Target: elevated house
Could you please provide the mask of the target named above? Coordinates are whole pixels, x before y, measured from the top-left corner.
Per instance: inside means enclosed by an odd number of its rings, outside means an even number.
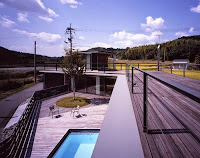
[[[189,65],[190,64],[189,59],[174,59],[172,63],[173,65],[173,69],[188,69]]]
[[[101,51],[101,49],[97,51],[96,50],[92,51],[94,50],[84,51],[80,51],[79,54],[82,54],[84,58],[86,61],[86,70],[100,70],[100,71],[104,70],[113,69],[111,70],[116,69],[116,67],[114,63],[113,67],[109,68],[108,65],[108,58],[111,57],[113,58],[113,61],[109,61],[112,63],[112,62],[116,62],[116,55],[115,53],[110,51],[105,51],[103,48]]]

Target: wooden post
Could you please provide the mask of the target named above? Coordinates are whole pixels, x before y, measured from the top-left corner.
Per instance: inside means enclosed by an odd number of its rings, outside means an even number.
[[[172,73],[172,63],[171,65],[171,75]]]
[[[185,63],[183,66],[183,77],[185,77]]]

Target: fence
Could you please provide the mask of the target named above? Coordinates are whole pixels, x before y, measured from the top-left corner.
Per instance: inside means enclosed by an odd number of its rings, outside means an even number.
[[[200,80],[200,64],[190,64],[187,70],[184,66],[183,69],[173,69],[173,65],[171,64],[167,64],[169,65],[162,65],[161,71],[166,72],[173,74],[179,75],[185,77],[189,77],[191,78]]]
[[[147,94],[148,88],[148,77],[150,77],[167,86],[178,92],[179,92],[187,97],[188,97],[197,102],[200,103],[200,93],[196,91],[194,91],[185,87],[181,86],[181,85],[170,80],[166,79],[163,78],[153,74],[150,72],[145,71],[138,68],[134,66],[126,64],[126,74],[128,82],[131,82],[131,90],[133,94],[133,92],[135,83],[134,82],[134,71],[137,70],[143,74],[143,131],[148,133],[149,132],[148,125],[148,92]],[[199,143],[200,141],[200,140],[197,136],[192,133],[191,133],[196,139]],[[131,67],[131,71],[130,69]],[[130,79],[131,77],[131,81]]]
[[[0,157],[4,158],[5,157],[25,157],[28,151],[28,145],[29,147],[31,141],[31,137],[34,131],[34,126],[36,123],[39,116],[39,111],[41,103],[41,99],[42,99],[63,93],[68,91],[69,88],[67,84],[63,86],[55,87],[49,89],[38,91],[35,92],[32,96],[27,106],[20,119],[11,135],[6,139],[2,142],[0,144]]]

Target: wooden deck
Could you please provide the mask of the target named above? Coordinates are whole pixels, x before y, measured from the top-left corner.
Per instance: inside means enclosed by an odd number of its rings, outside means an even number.
[[[52,118],[49,114],[49,106],[55,104],[57,100],[64,97],[71,96],[72,96],[72,93],[67,94],[49,99],[42,102],[39,118],[38,122],[32,150],[31,155],[32,158],[40,158],[44,157],[46,158],[61,139],[68,130],[69,129],[100,129],[106,112],[109,100],[109,97],[97,96],[98,95],[85,94],[76,92],[76,96],[80,96],[85,97],[91,99],[91,104],[81,108],[79,113],[85,116],[78,118],[70,116],[71,110],[72,109],[60,108],[59,108],[61,116],[60,118]]]
[[[156,130],[161,134],[148,134],[143,132],[143,74],[139,72],[135,72],[134,79],[136,83],[133,95],[131,92],[131,84],[129,81],[129,86],[134,110],[138,126],[141,140],[145,157],[187,157],[200,157],[200,146],[199,142],[200,138],[200,104],[192,100],[177,92],[172,89],[167,87],[155,80],[149,77],[148,82],[148,128],[155,131]],[[176,80],[176,82],[184,82],[185,85],[191,85],[194,89],[198,90],[200,86],[199,82],[195,82],[191,83],[190,79],[187,81],[181,77],[174,78],[174,76],[169,76],[172,74],[166,74],[169,75],[168,79]],[[162,131],[160,129],[166,129]],[[168,134],[164,133],[168,131]]]
[[[171,74],[166,72],[158,71],[154,71],[156,72],[152,72],[155,74],[171,80],[178,83],[182,85],[198,91],[200,91],[200,80],[194,79],[187,77],[180,76],[175,74]]]

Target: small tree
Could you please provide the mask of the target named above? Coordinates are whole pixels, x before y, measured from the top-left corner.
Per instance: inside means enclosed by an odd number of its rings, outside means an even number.
[[[63,70],[64,73],[72,79],[72,83],[70,84],[72,84],[74,97],[73,98],[75,101],[75,93],[76,79],[80,77],[81,76],[82,76],[85,63],[82,59],[81,57],[82,56],[78,54],[78,50],[77,52],[71,52],[70,50],[70,53],[66,52],[66,56],[64,57],[62,70]]]

